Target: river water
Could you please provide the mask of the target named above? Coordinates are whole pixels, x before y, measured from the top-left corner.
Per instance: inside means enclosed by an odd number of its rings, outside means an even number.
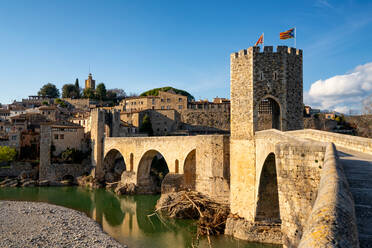
[[[90,217],[97,221],[102,226],[104,231],[121,243],[127,245],[131,248],[149,247],[154,248],[181,248],[192,247],[192,243],[198,247],[209,247],[207,240],[203,238],[198,243],[195,239],[196,226],[194,221],[186,220],[162,219],[153,214],[155,205],[159,195],[150,195],[118,196],[111,192],[103,189],[90,189],[79,187],[36,187],[32,188],[0,188],[0,200],[38,201],[45,202],[70,208],[86,213]],[[243,241],[237,240],[231,237],[222,235],[211,239],[212,247],[217,248],[239,247],[240,248],[258,248],[281,247],[272,245],[250,243]]]

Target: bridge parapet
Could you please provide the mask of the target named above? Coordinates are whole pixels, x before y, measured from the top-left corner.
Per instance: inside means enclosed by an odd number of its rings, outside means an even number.
[[[359,242],[356,221],[354,203],[349,187],[348,183],[341,164],[339,163],[336,150],[333,144],[327,145],[324,167],[322,171],[318,193],[314,206],[308,219],[304,233],[300,243],[299,248],[312,247],[359,247]]]
[[[345,147],[345,148],[365,153],[372,154],[372,139],[354,136],[323,131],[311,129],[303,129],[305,130],[288,131],[285,133],[295,136],[303,138],[316,140],[318,141],[329,142],[333,143],[337,146]]]

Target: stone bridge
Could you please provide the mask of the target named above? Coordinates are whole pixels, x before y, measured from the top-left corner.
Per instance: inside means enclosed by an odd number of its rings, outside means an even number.
[[[115,164],[115,160],[121,156],[124,161],[126,171],[132,172],[130,177],[127,177],[128,183],[135,183],[139,188],[140,192],[146,193],[150,193],[154,191],[152,179],[150,176],[151,165],[154,157],[161,158],[165,160],[170,175],[175,174],[183,175],[184,179],[183,186],[190,189],[199,191],[224,201],[228,201],[229,193],[229,137],[224,135],[205,135],[201,136],[193,136],[187,137],[183,136],[165,137],[138,137],[134,138],[126,137],[106,137],[104,140],[103,158],[102,166],[96,167],[98,177],[103,178],[107,172],[112,171]]]
[[[313,130],[303,130],[303,103],[302,50],[278,45],[275,53],[272,47],[266,46],[262,52],[259,47],[253,47],[231,54],[231,97],[230,136],[216,135],[177,137],[141,137],[131,138],[117,137],[120,119],[118,113],[109,113],[102,110],[91,111],[92,163],[96,170],[96,177],[103,180],[116,169],[117,160],[123,161],[125,172],[121,178],[136,185],[142,193],[154,192],[155,184],[151,174],[153,161],[162,160],[167,166],[168,175],[163,179],[163,184],[174,185],[174,189],[187,188],[206,194],[219,201],[229,202],[231,214],[227,221],[225,233],[245,240],[282,244],[286,247],[359,247],[359,244],[372,244],[372,231],[369,226],[372,221],[372,203],[361,199],[372,199],[372,157],[365,158],[366,154],[372,154],[372,140]],[[346,147],[354,149],[351,153],[339,153]],[[358,173],[354,172],[354,167],[362,171]],[[363,153],[356,157],[353,152]],[[344,166],[349,173],[344,173]]]

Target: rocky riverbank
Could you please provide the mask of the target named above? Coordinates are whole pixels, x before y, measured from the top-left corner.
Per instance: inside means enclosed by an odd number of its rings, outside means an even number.
[[[45,203],[7,201],[6,201],[0,201],[0,247],[93,247],[100,248],[105,247],[109,247],[113,248],[118,247],[125,247],[106,234],[96,222],[80,212],[70,209]]]

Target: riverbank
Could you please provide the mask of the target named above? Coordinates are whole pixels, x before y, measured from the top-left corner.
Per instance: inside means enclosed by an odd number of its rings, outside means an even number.
[[[0,247],[91,247],[95,247],[99,248],[104,247],[125,247],[106,234],[96,222],[88,217],[84,214],[74,210],[45,203],[31,202],[5,201],[0,201]]]

